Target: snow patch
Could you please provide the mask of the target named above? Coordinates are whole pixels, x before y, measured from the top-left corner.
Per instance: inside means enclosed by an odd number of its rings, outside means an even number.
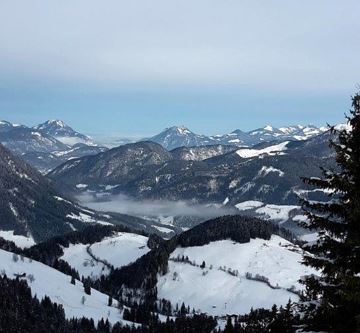
[[[166,233],[173,233],[174,231],[172,230],[167,228],[154,225],[152,226],[161,232]]]
[[[290,213],[294,210],[297,210],[301,207],[297,206],[291,205],[279,205],[269,204],[257,209],[256,212],[257,213],[264,216],[265,218],[269,218],[269,219],[282,222],[286,222],[290,217]]]
[[[95,257],[107,262],[111,265],[117,268],[127,265],[135,261],[140,257],[150,251],[147,245],[148,238],[144,236],[130,233],[126,233],[118,232],[114,236],[108,237],[99,242],[95,243],[90,246],[89,244],[72,244],[67,248],[63,248],[64,254],[61,259],[67,262],[79,272],[81,276],[90,277],[95,279],[100,277],[100,275],[108,275],[110,272],[109,268],[103,263],[95,260],[89,254],[87,250],[88,246]]]
[[[244,210],[248,210],[260,207],[264,205],[264,203],[259,201],[255,201],[249,200],[251,201],[247,201],[236,204],[235,207],[239,210],[243,211]]]
[[[12,203],[10,201],[9,204],[10,209],[15,217],[18,218],[19,218],[19,215],[16,209]]]
[[[26,248],[28,248],[36,244],[34,240],[31,236],[16,235],[15,236],[14,231],[0,231],[0,237],[1,237],[6,240],[14,242],[16,246],[17,246],[23,249]]]
[[[306,242],[315,242],[318,238],[318,233],[312,233],[304,235],[303,235],[299,238],[302,240]]]
[[[72,205],[73,204],[69,201],[63,198],[58,196],[54,196],[55,199],[59,201],[65,202]]]
[[[236,151],[236,152],[240,157],[245,158],[249,158],[256,157],[262,155],[276,155],[285,154],[283,153],[287,148],[287,144],[290,142],[288,141],[262,149],[241,149]]]
[[[103,225],[112,225],[111,223],[95,219],[92,216],[79,212],[79,215],[74,214],[76,213],[67,214],[67,216],[66,217],[71,219],[78,220],[84,223],[95,223]]]
[[[271,166],[267,167],[268,166],[263,166],[259,172],[258,171],[258,176],[263,177],[269,174],[270,173],[278,173],[279,176],[282,177],[284,176],[284,172],[282,170],[275,168]]]
[[[90,295],[85,294],[83,285],[80,281],[76,281],[76,285],[70,284],[71,277],[41,263],[25,258],[22,261],[18,256],[4,250],[0,250],[0,268],[1,274],[5,274],[10,278],[15,278],[15,274],[19,274],[26,273],[26,278],[33,295],[35,295],[40,299],[48,296],[52,301],[62,305],[67,319],[84,317],[91,318],[96,322],[102,319],[107,319],[113,324],[120,321],[125,324],[129,322],[123,321],[122,316],[117,306],[117,301],[114,300],[112,307],[107,306],[108,300],[108,296],[92,289]],[[32,282],[28,278],[31,274],[34,278]],[[13,258],[14,255],[19,259],[15,262]],[[84,296],[85,298],[84,304],[81,303]]]
[[[89,186],[86,184],[78,184],[77,183],[76,188],[81,189],[85,189]]]

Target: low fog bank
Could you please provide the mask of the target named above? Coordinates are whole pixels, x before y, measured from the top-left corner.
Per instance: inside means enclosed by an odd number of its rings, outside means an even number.
[[[236,210],[234,209],[216,205],[194,204],[189,202],[183,201],[153,200],[147,200],[139,201],[124,195],[109,196],[103,197],[104,196],[98,197],[96,195],[84,194],[77,197],[77,198],[81,204],[97,211],[112,212],[136,216],[150,216],[154,217],[163,216],[187,216],[212,218],[225,215],[231,215],[236,214]]]

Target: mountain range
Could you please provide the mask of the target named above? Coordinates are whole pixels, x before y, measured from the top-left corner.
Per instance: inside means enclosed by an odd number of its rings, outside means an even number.
[[[122,214],[112,213],[99,213],[91,209],[86,209],[73,200],[57,190],[51,180],[40,173],[0,144],[0,238],[15,240],[18,245],[31,245],[48,239],[52,237],[76,230],[81,230],[90,225],[96,224],[103,225],[122,225],[129,226],[135,230],[144,230],[150,233],[164,234],[157,227],[160,223]],[[178,230],[174,227],[169,226],[167,232],[174,233]]]
[[[219,145],[252,146],[262,142],[277,141],[283,141],[287,140],[296,141],[305,140],[324,132],[328,129],[321,126],[321,128],[311,125],[304,126],[300,125],[286,127],[276,128],[270,125],[265,126],[265,127],[245,132],[238,129],[228,134],[211,136],[200,135],[194,133],[187,128],[183,126],[178,127],[176,126],[165,129],[163,132],[148,139],[149,140],[160,144],[166,149],[171,150],[180,147],[186,147],[210,145],[221,144]]]
[[[274,128],[269,126],[247,133],[236,131],[227,135],[210,137],[198,136],[184,128],[176,128],[160,135],[155,139],[131,143],[110,149],[96,145],[90,138],[75,131],[61,121],[48,121],[32,128],[0,122],[0,139],[8,148],[0,144],[0,251],[2,273],[28,283],[31,291],[63,306],[65,318],[86,318],[134,325],[147,323],[148,308],[157,318],[185,318],[204,313],[215,316],[246,314],[253,308],[270,308],[274,305],[285,306],[289,300],[297,301],[305,288],[298,281],[303,276],[318,273],[300,263],[304,252],[300,246],[304,241],[314,239],[314,234],[305,234],[296,224],[304,219],[298,203],[301,195],[314,200],[327,200],[327,193],[301,183],[301,176],[321,176],[320,167],[335,168],[335,157],[328,140],[336,139],[331,132],[311,127]],[[115,198],[114,205],[119,205],[118,199],[125,195],[140,207],[134,217],[106,210],[101,212],[87,208],[73,199],[77,194],[91,197],[101,204]],[[141,207],[143,201],[159,210],[159,202],[167,202],[169,206],[184,202],[175,216],[151,216]],[[46,160],[59,157],[50,173],[44,175],[28,164],[27,160],[45,173],[52,164],[35,160]],[[208,220],[205,212],[217,208],[219,218]]]
[[[23,125],[15,125],[5,121],[0,121],[0,142],[14,153],[19,156],[41,172],[46,173],[61,164],[72,158],[76,158],[89,155],[96,154],[107,149],[98,145],[90,138],[74,130],[63,122],[58,120],[51,120],[31,128]]]
[[[50,120],[32,128],[3,121],[0,124],[0,141],[9,149],[44,174],[48,172],[58,189],[70,196],[80,193],[106,195],[126,195],[135,200],[176,200],[198,204],[209,204],[238,210],[243,213],[261,217],[272,218],[283,223],[290,223],[291,228],[298,224],[291,220],[298,216],[298,210],[289,209],[298,205],[298,195],[304,193],[305,187],[300,181],[300,177],[307,174],[319,176],[319,166],[333,166],[334,159],[328,146],[329,134],[325,129],[312,126],[294,126],[275,128],[269,125],[259,129],[247,132],[238,130],[226,135],[210,136],[198,135],[183,127],[173,127],[148,140],[121,145],[110,150],[95,143],[91,138],[74,130],[61,120]],[[163,228],[161,218],[144,224],[145,228],[156,226],[159,232],[172,233],[192,226],[214,215],[208,215],[202,218],[197,217],[185,218],[175,215],[171,224]],[[309,194],[315,198],[324,198],[324,193],[314,191]],[[131,221],[136,225],[144,223],[140,221]],[[255,205],[245,203],[249,201],[256,201]],[[279,208],[283,214],[274,213]]]
[[[240,207],[239,212],[270,218],[282,223],[286,222],[293,231],[298,231],[296,218],[300,215],[299,195],[305,195],[316,200],[327,198],[326,193],[308,188],[301,180],[304,175],[321,176],[320,167],[335,167],[334,153],[329,149],[330,132],[326,132],[315,137],[303,141],[264,142],[250,148],[229,146],[205,146],[190,148],[179,148],[169,151],[160,145],[149,141],[129,144],[95,155],[71,160],[53,170],[48,176],[61,188],[71,188],[74,193],[97,193],[104,200],[108,197],[124,194],[138,201],[161,200],[188,202],[192,204],[210,204],[220,207],[234,208]],[[254,200],[260,204],[245,210],[239,204]]]
[[[263,143],[250,148],[228,148],[219,151],[219,146],[205,146],[188,149],[182,148],[187,153],[179,154],[180,148],[170,151],[158,144],[148,141],[124,145],[96,155],[71,160],[58,167],[49,173],[49,177],[65,185],[69,185],[77,189],[100,190],[105,186],[110,187],[112,193],[125,193],[136,198],[182,200],[189,200],[197,202],[207,202],[222,203],[227,197],[227,202],[232,203],[253,199],[280,204],[289,204],[297,202],[295,191],[303,187],[300,181],[300,176],[308,174],[319,175],[319,166],[324,166],[335,161],[328,145],[330,134],[327,132],[317,137],[302,141],[292,141]]]
[[[88,136],[75,130],[60,120],[50,120],[32,127],[14,124],[6,121],[0,121],[0,142],[14,153],[20,156],[31,165],[45,174],[68,160],[85,156],[95,155],[108,149],[104,145],[100,145]],[[247,132],[236,130],[229,134],[210,136],[196,134],[183,126],[169,128],[151,138],[142,141],[150,141],[158,143],[168,150],[180,148],[176,153],[181,154],[189,160],[196,160],[208,158],[231,151],[233,146],[252,146],[263,142],[291,140],[304,140],[323,133],[326,129],[313,126],[295,126],[283,127],[278,129],[269,125],[262,128]],[[130,140],[123,139],[116,141],[117,146],[132,142]],[[203,146],[213,146],[210,148],[194,148]]]

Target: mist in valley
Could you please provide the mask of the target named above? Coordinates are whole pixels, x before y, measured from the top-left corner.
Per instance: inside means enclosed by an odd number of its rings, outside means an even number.
[[[200,204],[184,201],[154,200],[137,200],[125,195],[110,195],[105,197],[94,194],[83,194],[76,197],[82,205],[95,210],[105,212],[111,212],[143,217],[146,216],[153,217],[184,216],[188,216],[200,218],[213,218],[225,215],[232,215],[236,214],[236,210],[234,208],[226,207],[216,204]]]

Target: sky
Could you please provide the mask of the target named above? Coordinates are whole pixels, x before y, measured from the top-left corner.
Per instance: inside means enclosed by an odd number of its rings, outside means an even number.
[[[292,124],[321,124],[342,122],[350,106],[350,97],[358,89],[360,82],[360,21],[358,17],[360,2],[356,0],[305,0],[301,1],[287,0],[109,0],[105,1],[93,0],[0,0],[0,119],[33,126],[48,119],[61,119],[80,131],[97,136],[143,137],[155,134],[168,126],[183,125],[198,133],[207,134],[227,133],[235,129],[249,130],[269,124],[280,126]]]

